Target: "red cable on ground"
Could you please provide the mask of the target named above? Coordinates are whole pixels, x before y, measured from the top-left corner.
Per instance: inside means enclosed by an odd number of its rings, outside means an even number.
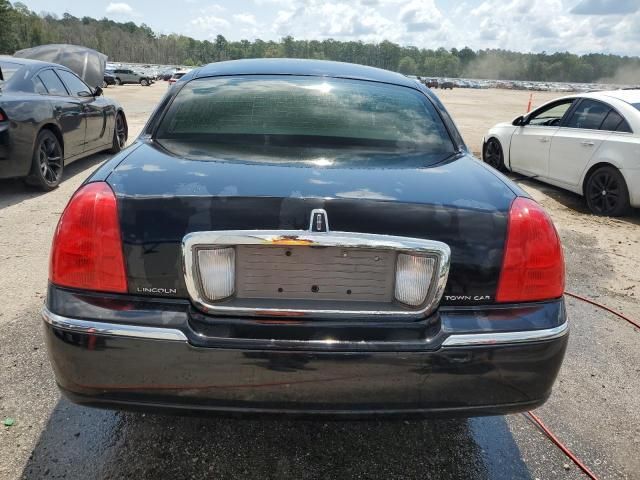
[[[598,477],[583,463],[562,443],[536,415],[529,411],[525,415],[540,428],[551,441],[562,450],[565,455],[572,460],[574,464],[580,468],[591,480],[598,480]]]
[[[589,299],[573,293],[565,291],[565,295],[578,299],[607,311],[621,318],[634,326],[640,330],[640,323],[608,307]]]
[[[531,421],[536,424],[553,443],[577,466],[592,480],[598,480],[595,474],[566,447],[536,415],[530,411],[525,414],[524,415]],[[606,306],[592,300],[570,292],[565,292],[565,294],[569,296],[585,302],[602,309],[619,317],[626,321],[640,330],[640,323]]]

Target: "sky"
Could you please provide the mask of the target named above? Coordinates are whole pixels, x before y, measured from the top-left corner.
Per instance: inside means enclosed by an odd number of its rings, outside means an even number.
[[[230,40],[250,39],[276,40],[288,35],[298,39],[316,39],[357,40],[378,42],[386,39],[400,44],[426,48],[460,48],[468,46],[474,49],[499,48],[525,52],[541,52],[570,51],[576,53],[611,53],[640,56],[640,0],[475,0],[448,2],[443,0],[354,0],[350,1],[314,0],[167,0],[58,0],[22,0],[28,7],[37,12],[51,12],[60,16],[66,12],[78,17],[87,16],[148,24],[155,32],[184,34],[199,39],[213,39],[220,33]]]

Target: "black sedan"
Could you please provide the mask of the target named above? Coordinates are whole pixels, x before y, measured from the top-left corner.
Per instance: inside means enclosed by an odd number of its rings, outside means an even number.
[[[526,410],[541,405],[548,397],[566,351],[568,329],[564,303],[564,261],[557,233],[546,212],[515,184],[471,156],[444,106],[424,85],[396,73],[350,64],[297,60],[250,60],[215,63],[190,72],[170,90],[134,145],[99,168],[72,197],[57,226],[52,248],[48,296],[43,314],[47,344],[59,387],[75,403],[114,408],[162,408],[201,411],[350,415],[387,414],[485,415]]]
[[[113,74],[109,72],[105,72],[103,77],[102,88],[106,88],[111,85],[116,85],[116,78]]]
[[[58,186],[62,178],[64,167],[73,161],[104,150],[115,154],[124,148],[128,136],[126,118],[123,110],[115,101],[103,97],[101,88],[91,88],[69,69],[57,64],[19,58],[0,56],[0,178],[24,177],[29,184],[44,190],[50,190]]]

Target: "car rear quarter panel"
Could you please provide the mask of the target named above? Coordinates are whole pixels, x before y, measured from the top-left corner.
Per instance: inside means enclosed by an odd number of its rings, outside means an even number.
[[[8,158],[0,159],[0,178],[5,178],[26,176],[30,170],[34,144],[37,134],[43,126],[49,123],[59,127],[53,115],[53,107],[51,101],[46,97],[33,94],[3,94],[0,98],[0,106],[9,119],[9,128],[5,136],[6,147]]]
[[[583,194],[586,182],[590,173],[600,166],[611,165],[618,169],[624,177],[627,184],[632,202],[632,205],[636,206],[640,205],[640,186],[637,179],[638,178],[637,171],[640,170],[640,135],[633,133],[613,132],[601,145],[596,153],[591,159],[584,169],[581,176],[579,186],[576,193]]]

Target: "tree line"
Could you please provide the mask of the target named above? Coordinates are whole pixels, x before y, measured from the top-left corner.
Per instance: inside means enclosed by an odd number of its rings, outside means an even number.
[[[87,46],[106,54],[111,61],[174,65],[196,65],[231,59],[281,57],[323,59],[350,62],[383,68],[407,74],[425,76],[543,81],[640,83],[640,58],[599,53],[578,55],[567,52],[547,53],[522,53],[497,49],[473,50],[469,48],[435,49],[399,45],[389,41],[366,43],[360,41],[314,40],[297,40],[288,35],[279,41],[248,40],[230,41],[220,34],[213,40],[196,40],[187,36],[175,34],[157,34],[148,25],[85,17],[79,18],[66,13],[60,18],[53,14],[37,14],[21,3],[12,4],[6,0],[0,0],[0,54],[11,54],[17,50],[47,43],[67,43]]]

